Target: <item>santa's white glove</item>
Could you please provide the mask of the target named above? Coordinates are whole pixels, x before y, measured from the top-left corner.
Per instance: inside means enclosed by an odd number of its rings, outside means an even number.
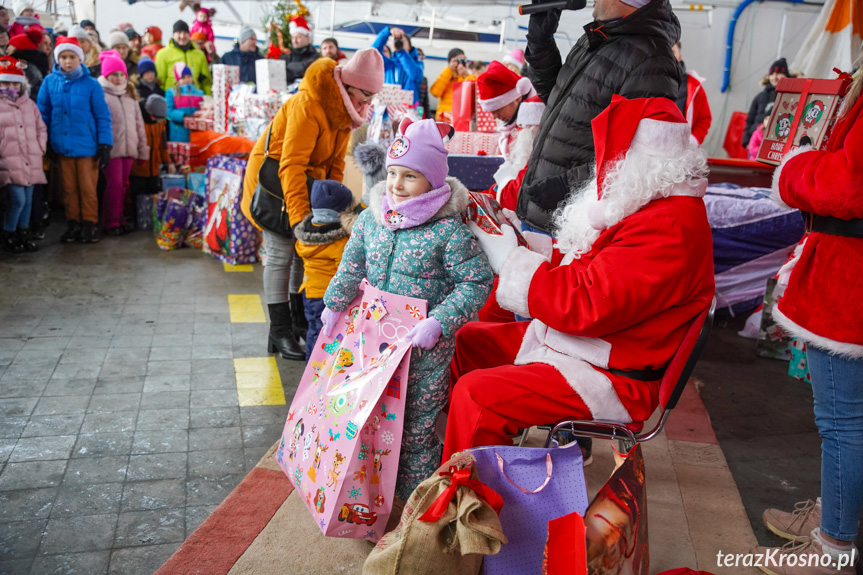
[[[499,275],[505,262],[511,253],[518,245],[517,237],[513,228],[508,225],[501,226],[502,235],[492,235],[485,232],[475,222],[467,222],[471,231],[477,239],[481,247],[489,260],[490,266],[495,274]]]
[[[529,231],[521,231],[522,235],[528,243],[529,249],[534,252],[540,254],[548,260],[550,260],[553,252],[553,244],[554,238],[546,234]]]
[[[502,208],[502,213],[514,228],[520,231],[522,230],[522,225],[520,220],[515,212],[506,208]]]

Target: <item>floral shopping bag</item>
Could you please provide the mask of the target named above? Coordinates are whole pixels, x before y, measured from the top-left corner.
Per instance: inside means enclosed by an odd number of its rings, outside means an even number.
[[[341,315],[333,331],[334,339],[319,336],[291,405],[276,458],[326,536],[376,540],[382,536],[392,508],[401,444],[406,395],[403,388],[408,379],[410,343],[402,339],[426,315],[426,300],[392,294],[378,290],[363,279],[360,294]]]

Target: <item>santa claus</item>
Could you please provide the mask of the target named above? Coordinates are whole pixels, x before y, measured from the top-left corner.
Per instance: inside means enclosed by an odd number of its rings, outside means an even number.
[[[615,95],[609,107],[592,121],[596,158],[596,175],[587,188],[574,194],[555,214],[556,244],[541,245],[539,234],[530,249],[518,246],[513,230],[505,225],[502,235],[489,235],[478,228],[472,228],[500,280],[495,298],[503,308],[534,320],[508,323],[472,322],[458,332],[452,370],[454,384],[446,432],[444,458],[469,447],[511,443],[510,435],[524,428],[568,417],[626,422],[647,420],[658,404],[659,381],[692,320],[709,307],[714,294],[711,234],[702,197],[706,191],[707,156],[690,141],[690,127],[672,100],[660,98],[628,100]]]
[[[499,142],[499,150],[506,160],[494,175],[496,184],[488,191],[504,207],[514,211],[521,182],[545,106],[536,93],[529,79],[520,76],[499,62],[493,61],[486,72],[479,76],[477,83],[479,95],[478,100],[483,110],[490,113],[495,117],[501,136]]]

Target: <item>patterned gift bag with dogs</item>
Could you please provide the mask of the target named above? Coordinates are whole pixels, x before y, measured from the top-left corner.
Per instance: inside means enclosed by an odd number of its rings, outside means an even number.
[[[401,445],[406,393],[403,387],[408,379],[410,343],[402,338],[426,315],[426,301],[380,291],[363,280],[360,294],[340,316],[330,339],[321,334],[315,346],[289,410],[276,458],[301,497],[321,530],[326,536],[380,540],[392,508]]]

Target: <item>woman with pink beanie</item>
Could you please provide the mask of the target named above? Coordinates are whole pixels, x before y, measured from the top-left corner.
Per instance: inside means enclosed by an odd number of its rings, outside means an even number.
[[[101,225],[106,234],[117,236],[132,230],[126,224],[123,211],[125,197],[129,187],[129,178],[134,159],[149,159],[149,148],[137,91],[132,83],[128,81],[126,64],[115,50],[106,50],[99,54],[102,75],[97,79],[105,94],[105,99],[111,114],[112,122],[113,146],[111,150],[111,158],[104,172],[106,184],[101,213]]]
[[[241,207],[244,215],[260,228],[251,213],[250,204],[258,183],[258,173],[266,156],[279,161],[278,175],[291,229],[311,214],[309,198],[310,180],[343,180],[346,150],[351,131],[366,123],[371,109],[371,99],[384,85],[384,60],[377,50],[371,48],[358,51],[346,65],[339,65],[330,58],[320,58],[309,66],[296,94],[286,101],[252,151],[246,170]],[[302,295],[298,292],[303,280],[302,260],[296,255],[293,234],[285,235],[273,230],[262,229],[267,246],[268,260],[264,272],[264,288],[270,316],[269,352],[281,354],[283,358],[301,361],[305,359],[304,349],[297,339],[305,335],[307,328],[303,310]]]

